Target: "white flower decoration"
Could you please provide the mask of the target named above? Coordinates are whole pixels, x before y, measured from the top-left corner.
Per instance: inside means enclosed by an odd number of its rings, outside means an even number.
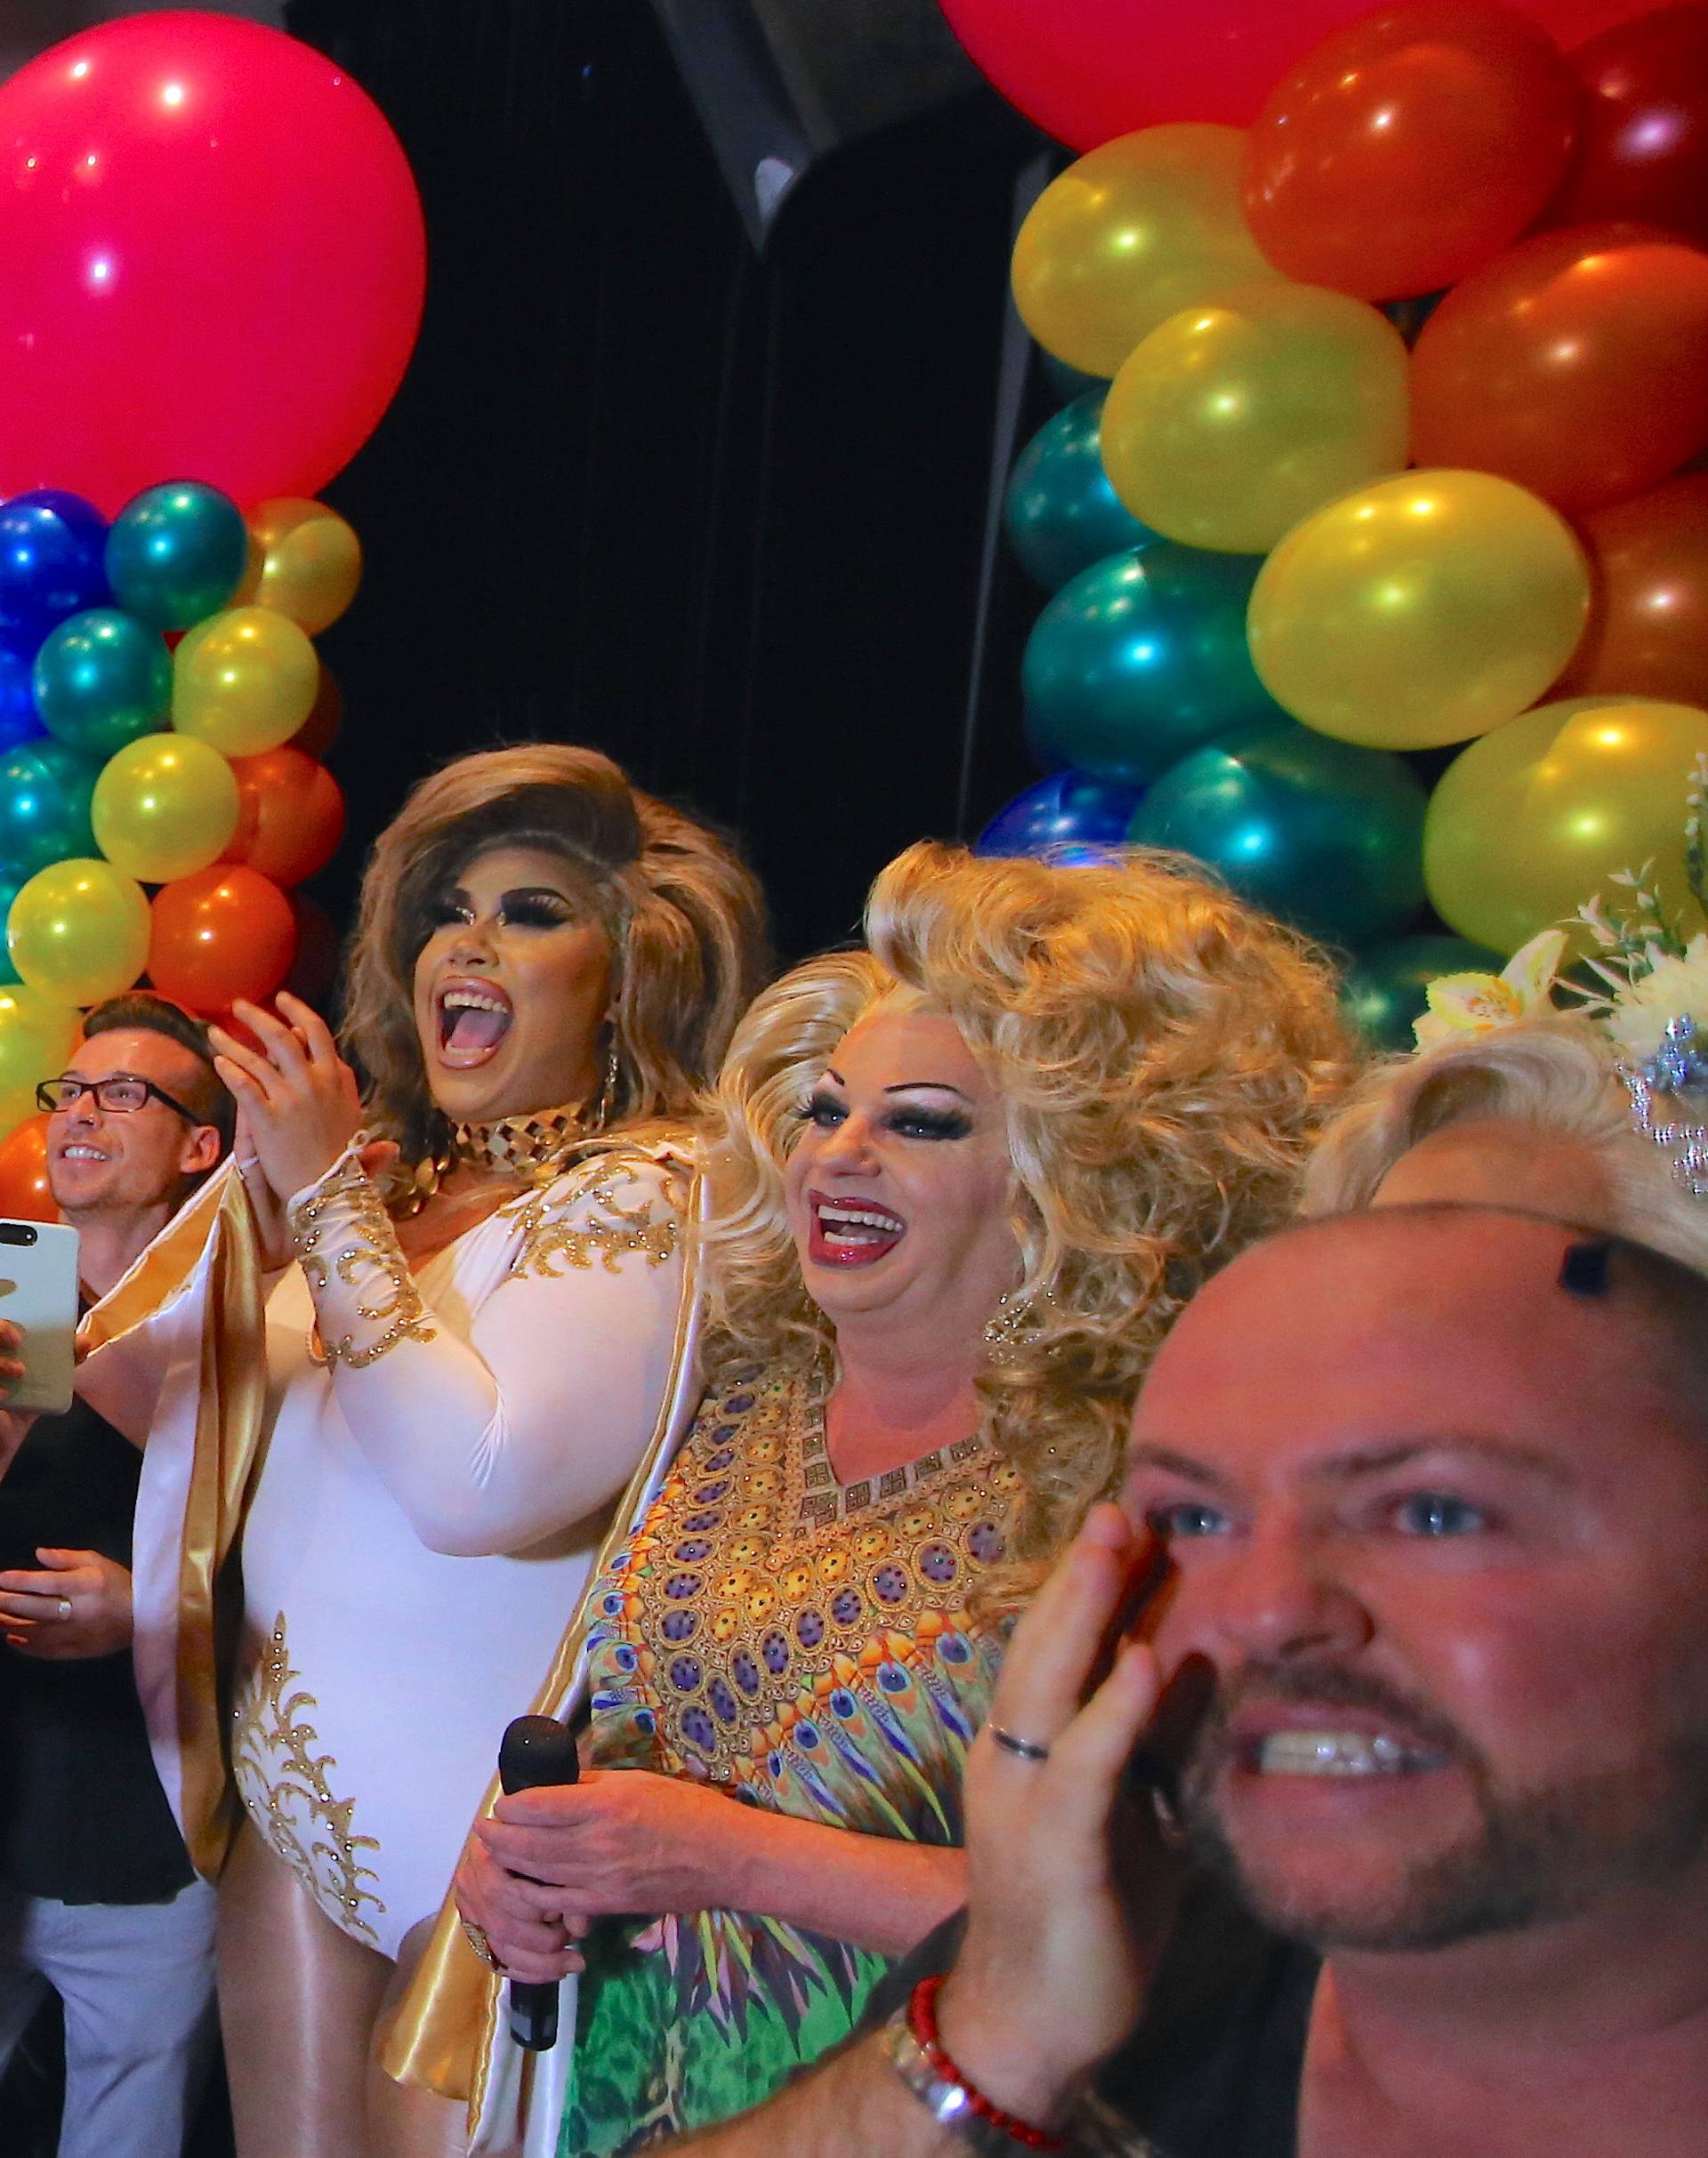
[[[1551,994],[1568,938],[1566,930],[1551,930],[1539,933],[1515,954],[1499,975],[1471,971],[1441,977],[1428,984],[1428,1011],[1414,1022],[1414,1032],[1419,1049],[1427,1049],[1462,1037],[1482,1035],[1551,1006]]]
[[[1682,956],[1655,953],[1648,971],[1620,987],[1607,1002],[1603,1021],[1604,1028],[1631,1058],[1640,1063],[1655,1057],[1662,1047],[1668,1022],[1685,1016],[1692,1019],[1708,1034],[1708,934],[1698,934],[1688,940]]]

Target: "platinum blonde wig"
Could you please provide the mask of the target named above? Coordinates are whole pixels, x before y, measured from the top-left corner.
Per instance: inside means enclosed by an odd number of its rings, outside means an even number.
[[[366,1076],[368,1122],[376,1133],[399,1140],[407,1164],[435,1148],[445,1129],[430,1095],[413,1010],[415,962],[431,929],[432,903],[480,853],[500,846],[539,847],[560,857],[610,940],[616,1085],[608,1124],[686,1115],[716,1069],[737,1019],[766,971],[767,939],[762,897],[755,880],[721,838],[632,785],[616,763],[589,748],[537,743],[478,753],[455,761],[419,784],[376,844],[363,881],[358,930],[349,965],[343,1043]]]
[[[1012,1169],[1011,1213],[1024,1271],[1010,1306],[1019,1318],[980,1384],[986,1432],[1020,1470],[1027,1497],[1009,1548],[1022,1567],[1052,1552],[1098,1495],[1115,1487],[1137,1384],[1170,1321],[1204,1276],[1291,1211],[1308,1146],[1349,1070],[1331,968],[1309,946],[1170,857],[1134,850],[1106,866],[1060,866],[1033,859],[979,859],[959,849],[922,842],[898,858],[876,879],[866,912],[866,949],[808,961],[761,994],[737,1029],[717,1089],[710,1143],[714,1204],[706,1242],[714,1361],[803,1362],[834,1354],[834,1329],[806,1295],[786,1214],[783,1174],[810,1092],[850,1027],[885,1003],[922,1004],[952,1019],[1002,1097]]]
[[[1607,1180],[1613,1218],[1592,1225],[1650,1246],[1708,1274],[1708,1201],[1696,1199],[1673,1177],[1666,1153],[1639,1133],[1632,1122],[1630,1096],[1616,1070],[1615,1049],[1599,1029],[1580,1015],[1559,1014],[1524,1019],[1371,1068],[1327,1129],[1305,1173],[1303,1211],[1315,1216],[1369,1206],[1386,1175],[1414,1146],[1458,1123],[1490,1119],[1512,1122],[1589,1154]]]

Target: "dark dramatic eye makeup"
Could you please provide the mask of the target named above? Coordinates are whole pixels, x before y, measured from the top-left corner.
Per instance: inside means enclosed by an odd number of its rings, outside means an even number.
[[[500,919],[508,925],[529,928],[553,928],[576,919],[576,907],[565,895],[550,887],[527,887],[507,891],[502,896],[499,906]]]
[[[906,1137],[932,1141],[953,1141],[969,1137],[973,1127],[971,1116],[957,1109],[898,1104],[887,1109],[879,1120],[879,1128]],[[847,1119],[847,1105],[834,1094],[822,1089],[816,1090],[795,1113],[799,1122],[832,1130]]]

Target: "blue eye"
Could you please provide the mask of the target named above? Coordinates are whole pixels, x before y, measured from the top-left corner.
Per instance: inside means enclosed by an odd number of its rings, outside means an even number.
[[[802,1122],[825,1129],[834,1128],[845,1119],[847,1112],[842,1105],[828,1095],[816,1092],[797,1114]]]
[[[1228,1518],[1220,1510],[1199,1502],[1182,1502],[1172,1505],[1151,1510],[1146,1516],[1148,1525],[1159,1540],[1201,1538],[1220,1534],[1225,1531]]]
[[[1480,1509],[1450,1494],[1422,1491],[1398,1502],[1393,1518],[1398,1526],[1406,1534],[1431,1538],[1460,1537],[1482,1533],[1491,1526],[1488,1516]]]

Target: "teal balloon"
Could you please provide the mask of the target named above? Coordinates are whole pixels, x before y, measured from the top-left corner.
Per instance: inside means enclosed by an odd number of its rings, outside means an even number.
[[[49,733],[70,750],[102,761],[138,737],[165,726],[173,687],[171,656],[159,632],[127,613],[109,608],[91,610],[73,616],[49,635],[36,657],[32,684],[37,713]]]
[[[1161,536],[1135,519],[1116,496],[1104,469],[1100,452],[1100,423],[1105,392],[1076,399],[1045,423],[1018,458],[1005,495],[1004,526],[1016,554],[1035,579],[1054,591],[1097,561],[1117,552],[1154,544]]]
[[[1248,725],[1185,758],[1155,784],[1135,814],[1129,835],[1135,842],[1179,850],[1212,866],[1242,898],[1326,941],[1358,947],[1397,934],[1423,902],[1422,840],[1427,792],[1407,765],[1394,753],[1354,747],[1283,719]]]
[[[14,749],[0,760],[0,869],[22,882],[53,861],[96,855],[90,806],[100,765],[80,758],[60,742],[47,737]]]
[[[13,901],[25,879],[11,873],[0,872],[0,986],[16,985],[21,979],[11,960],[9,945],[4,934],[4,928]]]
[[[1039,348],[1044,379],[1051,393],[1061,402],[1070,401],[1093,391],[1100,395],[1106,393],[1109,386],[1108,379],[1090,374]]]
[[[1028,738],[1046,768],[1073,768],[1102,778],[1144,785],[1212,739],[1251,721],[1285,717],[1262,686],[1252,664],[1245,629],[1247,604],[1262,558],[1198,550],[1161,540],[1106,559],[1075,577],[1044,608],[1027,641],[1022,668]]]
[[[114,521],[106,543],[105,567],[108,581],[119,605],[159,630],[187,630],[226,606],[242,583],[248,564],[248,535],[242,514],[231,499],[213,487],[181,480],[154,487],[133,498]]]
[[[1385,1051],[1407,1051],[1414,1046],[1414,1023],[1426,1011],[1428,984],[1442,976],[1470,971],[1499,973],[1506,962],[1505,956],[1462,938],[1443,935],[1407,937],[1376,945],[1360,954],[1345,971],[1341,1006],[1349,1022],[1372,1047]]]

